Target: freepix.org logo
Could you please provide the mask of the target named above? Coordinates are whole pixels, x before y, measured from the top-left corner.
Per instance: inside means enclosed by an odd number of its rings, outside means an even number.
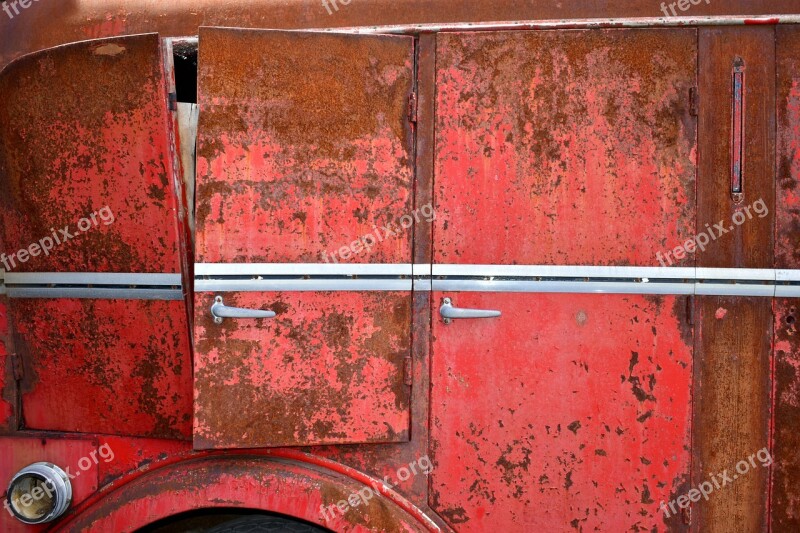
[[[40,0],[13,0],[9,1],[2,1],[2,7],[3,11],[8,15],[9,19],[13,19],[15,16],[20,15],[21,11],[30,7],[34,2],[38,2]]]

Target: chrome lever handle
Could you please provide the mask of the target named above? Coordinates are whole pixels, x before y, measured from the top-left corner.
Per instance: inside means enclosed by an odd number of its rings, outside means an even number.
[[[229,307],[225,306],[222,297],[218,296],[211,308],[211,314],[214,318],[214,322],[218,324],[222,323],[224,318],[257,319],[267,319],[276,317],[276,312],[265,310],[254,310],[241,308]]]
[[[501,316],[501,312],[493,310],[465,309],[454,307],[450,298],[445,298],[440,309],[440,313],[443,318],[445,323],[448,324],[454,319],[471,319],[492,318]]]

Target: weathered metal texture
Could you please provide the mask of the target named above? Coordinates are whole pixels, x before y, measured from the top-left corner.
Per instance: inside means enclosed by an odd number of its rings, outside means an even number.
[[[55,234],[64,242],[55,245],[48,255],[42,253],[10,268],[17,272],[180,272],[176,194],[169,155],[167,101],[157,35],[149,35],[64,46],[30,56],[3,71],[0,77],[0,205],[4,218],[0,247],[8,255]],[[94,223],[89,217],[106,206],[111,212],[103,218],[96,214]],[[67,240],[61,229],[76,237]],[[91,224],[79,224],[85,218]]]
[[[46,461],[58,465],[72,476],[71,482],[73,493],[73,508],[94,494],[98,488],[98,466],[91,456],[98,457],[97,439],[67,437],[60,435],[56,438],[45,435],[36,437],[0,437],[0,447],[3,451],[0,457],[0,491],[2,495],[2,501],[5,502],[6,490],[14,474],[23,468],[35,462]],[[12,516],[6,508],[0,506],[0,530],[9,533],[21,533],[47,530],[49,526],[31,526],[25,525]]]
[[[532,2],[520,0],[500,0],[492,3],[481,0],[372,0],[345,4],[340,0],[329,0],[327,5],[320,0],[173,0],[169,4],[137,0],[85,0],[78,2],[35,2],[12,17],[0,11],[0,66],[21,54],[69,42],[125,34],[132,34],[156,31],[165,36],[196,35],[198,27],[206,26],[290,29],[420,23],[447,23],[493,21],[607,19],[613,17],[665,17],[660,2],[649,0],[622,0],[611,2],[568,0],[557,2]],[[725,2],[714,1],[686,2],[675,8],[678,15],[697,17],[711,15],[760,15],[800,13],[800,2],[796,0],[729,0]],[[678,3],[671,0],[666,5]]]
[[[775,533],[800,531],[800,489],[796,486],[800,475],[800,434],[797,429],[800,425],[800,329],[798,325],[800,302],[795,299],[778,299],[774,306],[774,332],[772,449],[775,462],[772,471],[770,514],[770,529]],[[778,156],[777,162],[775,267],[785,269],[800,268],[800,157],[800,31],[796,28],[777,28],[776,36]]]
[[[395,502],[378,493],[365,504],[350,508],[345,514],[329,512],[327,521],[319,511],[346,499],[368,486],[348,477],[293,461],[251,457],[215,457],[180,463],[150,472],[121,487],[71,521],[59,525],[58,531],[102,531],[129,532],[156,521],[185,511],[214,508],[241,508],[279,512],[338,531],[359,533],[368,531],[413,532],[431,531]]]
[[[797,241],[800,237],[800,30],[794,27],[776,29],[777,108],[778,146],[776,194],[776,210],[775,267],[785,269],[800,269],[800,246]]]
[[[708,232],[707,228],[721,223],[728,233],[717,237],[704,251],[698,251],[698,267],[771,268],[774,262],[773,245],[775,234],[775,98],[774,27],[721,29],[705,28],[700,30],[699,136],[698,189],[698,232]],[[771,301],[764,299],[702,297],[697,300],[698,326],[696,344],[693,462],[693,485],[727,470],[732,473],[735,465],[769,444],[772,314]],[[706,531],[759,531],[767,528],[768,476],[765,468],[759,468],[692,506],[692,526]],[[734,204],[730,191],[732,68],[739,57],[746,65],[745,110],[744,198],[740,204]],[[762,199],[770,214],[763,217],[753,216],[738,226],[733,222],[735,214],[752,205]]]
[[[714,492],[707,501],[703,499],[692,505],[692,530],[707,532],[762,531],[767,529],[768,469],[760,467],[749,469],[745,475],[736,474],[735,466],[769,445],[770,401],[771,393],[770,376],[772,329],[772,302],[766,299],[746,298],[702,297],[697,300],[698,317],[695,356],[693,471],[692,487],[727,472],[732,480]]]
[[[411,389],[411,433],[409,442],[397,444],[315,447],[308,451],[351,466],[380,479],[388,478],[392,483],[396,483],[395,489],[421,508],[428,508],[428,475],[416,474],[405,480],[399,479],[397,471],[429,454],[429,406],[431,315],[430,292],[418,291],[413,294],[412,369],[413,385]],[[417,120],[415,199],[415,206],[432,204],[433,155],[435,104],[435,55],[436,37],[432,34],[420,36],[417,45],[418,100]],[[430,222],[423,218],[414,227],[414,264],[430,264],[432,228]]]
[[[773,268],[775,184],[775,29],[771,27],[745,28],[704,28],[700,30],[699,126],[700,148],[698,162],[698,208],[697,231],[709,233],[709,226],[716,236],[705,249],[698,251],[698,266],[728,268]],[[738,204],[732,200],[730,186],[733,87],[732,70],[737,59],[741,57],[746,68],[745,107],[744,199]],[[759,217],[750,206],[762,199],[769,211],[769,216]],[[746,220],[738,226],[733,222],[737,212]],[[727,233],[719,236],[720,230],[712,227],[721,222]],[[750,217],[744,208],[751,208]]]
[[[215,324],[209,312],[214,295],[198,295],[196,301],[195,417],[194,442],[197,449],[408,441],[410,388],[404,382],[404,360],[410,354],[411,296],[406,293],[320,293],[225,293],[226,305],[255,309],[266,308],[279,314],[272,320],[227,320],[221,325]]]
[[[136,471],[144,471],[154,468],[162,461],[173,461],[182,456],[188,456],[192,449],[191,442],[185,441],[157,439],[135,438],[121,436],[99,435],[98,439],[100,447],[105,445],[114,452],[113,460],[99,462],[99,474],[100,487],[121,479],[127,474]]]
[[[657,253],[670,251],[694,234],[696,124],[690,113],[690,91],[696,79],[696,30],[622,30],[440,34],[438,38],[436,196],[439,221],[434,236],[436,263],[514,264],[658,265]],[[685,256],[672,262],[680,266],[693,265],[693,258]]]
[[[669,518],[659,509],[661,502],[670,502],[687,489],[690,474],[692,331],[685,323],[685,297],[447,293],[461,307],[503,310],[502,318],[474,322],[458,321],[446,326],[439,317],[433,321],[431,438],[434,463],[431,506],[458,531],[529,531],[540,530],[661,531],[682,529],[682,517],[673,512]],[[445,294],[434,293],[435,305]]]
[[[400,227],[402,216],[413,216],[413,131],[407,115],[413,84],[413,41],[410,37],[329,35],[203,28],[200,33],[199,103],[201,112],[198,140],[197,262],[292,262],[411,263],[412,231]],[[366,235],[373,235],[371,247],[360,244],[360,253],[340,252]],[[396,235],[385,236],[387,224]]]
[[[191,348],[185,327],[186,317],[183,302],[99,300],[14,300],[12,314],[17,330],[17,348],[24,365],[21,386],[24,427],[35,429],[188,439],[191,434],[192,374]]]
[[[9,326],[7,301],[4,296],[0,296],[0,432],[7,432],[16,430],[15,406],[17,405],[17,389],[13,366],[11,340]]]
[[[788,533],[800,530],[800,493],[797,482],[800,477],[800,457],[797,452],[800,447],[800,433],[797,428],[800,424],[800,329],[798,325],[800,302],[796,299],[778,299],[775,304],[775,333],[773,387],[774,393],[773,418],[772,456],[775,462],[772,468],[770,524],[770,531],[777,533]]]

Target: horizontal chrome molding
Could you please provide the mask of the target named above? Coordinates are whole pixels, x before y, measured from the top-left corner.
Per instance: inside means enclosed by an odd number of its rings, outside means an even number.
[[[502,21],[467,23],[435,23],[327,28],[316,28],[291,31],[360,34],[392,34],[411,35],[421,33],[483,31],[532,30],[563,29],[603,29],[626,28],[677,27],[712,26],[738,26],[763,24],[767,25],[782,24],[800,24],[800,15],[792,14],[778,15],[736,16],[662,17],[643,17],[576,19],[546,20]]]
[[[413,264],[350,264],[344,263],[294,264],[290,263],[286,264],[254,263],[249,264],[237,263],[195,263],[195,276],[221,277],[226,276],[266,276],[264,277],[301,275],[308,276],[411,276],[413,272]]]
[[[437,277],[484,277],[488,278],[501,277],[547,278],[638,279],[658,278],[663,279],[695,279],[696,268],[648,267],[594,266],[562,266],[498,265],[447,265],[432,265],[432,276]]]
[[[581,281],[500,281],[460,280],[433,280],[431,289],[435,291],[478,292],[552,293],[589,294],[616,294],[693,295],[695,290],[695,283],[654,283]]]
[[[83,285],[100,286],[104,285],[123,286],[167,287],[180,287],[182,283],[181,274],[148,273],[21,273],[7,272],[5,276],[5,285]]]
[[[701,295],[771,297],[778,295],[794,295],[800,288],[800,270],[673,267],[508,265],[432,265],[424,264],[382,265],[309,264],[198,264],[195,291],[202,292],[340,291],[434,291],[616,294]]]
[[[355,292],[378,291],[412,291],[412,279],[263,279],[241,280],[209,280],[197,279],[195,283],[195,292],[301,292],[318,291],[322,292],[335,291],[350,291]]]
[[[65,287],[7,287],[7,297],[14,299],[102,299],[125,300],[156,300],[175,301],[184,299],[182,290],[158,289],[132,289],[110,288],[87,288]]]

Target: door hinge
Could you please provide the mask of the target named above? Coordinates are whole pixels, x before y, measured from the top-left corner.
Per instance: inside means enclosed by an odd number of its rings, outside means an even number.
[[[174,92],[170,92],[168,95],[168,109],[171,111],[177,111],[177,94]]]
[[[404,360],[404,383],[409,386],[413,384],[413,367],[412,358],[408,355]]]
[[[20,355],[15,352],[10,354],[12,367],[14,378],[17,381],[21,380],[24,375],[22,361]]]
[[[418,117],[418,107],[417,96],[416,91],[409,96],[408,113],[408,118],[411,123],[416,124]]]
[[[692,87],[689,91],[690,105],[689,107],[691,116],[698,116],[699,100],[699,95],[697,87]]]

